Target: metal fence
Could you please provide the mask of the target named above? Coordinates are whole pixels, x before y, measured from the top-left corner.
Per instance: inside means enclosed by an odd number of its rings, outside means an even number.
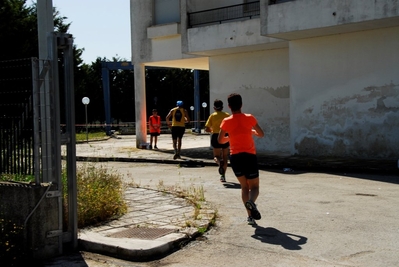
[[[33,163],[34,159],[33,150],[34,143],[33,136],[33,111],[32,88],[32,59],[22,59],[18,60],[0,61],[0,173],[29,175],[33,175],[34,170]]]

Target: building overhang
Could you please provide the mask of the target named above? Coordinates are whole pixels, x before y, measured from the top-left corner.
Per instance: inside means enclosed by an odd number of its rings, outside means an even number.
[[[187,29],[187,47],[183,50],[185,54],[204,56],[213,56],[229,54],[250,52],[288,47],[288,42],[283,40],[262,36],[260,34],[260,22],[259,18],[253,19],[217,24],[194,28]]]
[[[297,0],[275,5],[266,6],[265,12],[261,12],[261,34],[265,36],[289,41],[292,40],[324,36],[338,34],[382,28],[399,26],[399,1],[366,0],[358,1],[339,1],[327,0],[319,1]]]

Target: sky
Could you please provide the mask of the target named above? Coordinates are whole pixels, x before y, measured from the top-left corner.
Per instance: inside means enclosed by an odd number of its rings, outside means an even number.
[[[130,16],[130,0],[52,0],[53,6],[60,12],[60,16],[67,17],[64,23],[71,23],[69,33],[73,35],[74,39],[74,44],[80,49],[85,48],[81,58],[86,64],[90,64],[95,61],[98,57],[106,58],[110,61],[114,57],[124,60],[131,61]]]

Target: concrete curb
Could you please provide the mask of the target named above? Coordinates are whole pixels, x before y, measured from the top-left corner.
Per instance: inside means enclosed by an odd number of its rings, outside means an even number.
[[[148,261],[163,257],[179,249],[200,235],[200,229],[208,229],[212,225],[216,218],[216,211],[211,208],[209,203],[205,201],[200,201],[201,209],[196,211],[193,203],[185,198],[179,197],[172,193],[167,193],[158,190],[136,187],[128,187],[126,190],[126,198],[131,208],[125,215],[114,221],[107,222],[99,226],[89,227],[80,230],[78,234],[78,245],[80,250],[105,255],[124,260],[135,261]],[[124,235],[115,237],[115,233],[119,234],[121,232],[140,229],[140,232],[150,232],[158,228],[170,232],[154,238],[142,239]],[[165,218],[160,221],[167,221],[166,225],[162,226],[157,218],[158,213],[162,213]],[[135,221],[135,215],[137,211],[137,216],[144,219],[139,222]],[[189,214],[196,214],[195,217],[189,217]],[[141,206],[140,202],[145,203],[145,207]],[[164,206],[159,202],[165,201]],[[148,201],[149,198],[157,200]]]
[[[79,247],[83,250],[126,260],[133,261],[147,261],[156,257],[161,257],[169,253],[177,248],[181,247],[181,243],[186,242],[189,238],[186,234],[180,233],[173,233],[151,241],[138,239],[126,238],[115,238],[105,237],[97,233],[87,232],[79,233]]]

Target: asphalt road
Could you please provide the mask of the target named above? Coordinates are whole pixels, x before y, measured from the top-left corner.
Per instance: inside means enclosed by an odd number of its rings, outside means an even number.
[[[246,213],[240,198],[239,186],[229,167],[226,176],[228,183],[224,184],[220,183],[216,165],[210,166],[185,168],[178,164],[168,164],[137,162],[104,162],[98,163],[118,171],[122,174],[126,182],[133,182],[143,187],[156,188],[161,184],[165,186],[190,188],[203,188],[206,200],[217,210],[218,216],[215,226],[196,241],[191,242],[181,249],[163,258],[148,262],[130,262],[91,253],[83,252],[71,255],[67,264],[57,266],[97,266],[101,267],[120,266],[165,266],[172,267],[195,266],[363,266],[399,266],[399,184],[395,182],[398,177],[393,175],[332,173],[266,171],[260,170],[260,195],[257,202],[262,218],[256,227],[246,225]]]

